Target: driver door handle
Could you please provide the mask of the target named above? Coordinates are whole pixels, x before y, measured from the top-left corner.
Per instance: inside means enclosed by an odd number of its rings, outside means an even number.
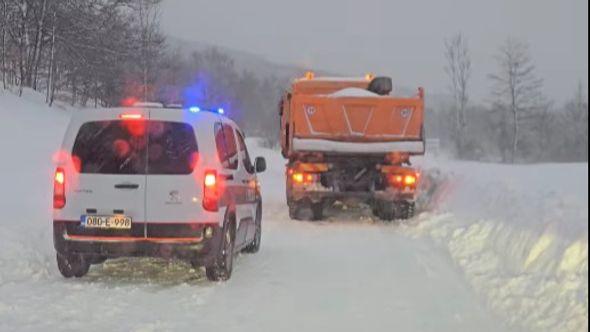
[[[138,184],[126,183],[122,183],[120,184],[116,184],[114,187],[117,189],[138,189],[139,187],[139,185]]]

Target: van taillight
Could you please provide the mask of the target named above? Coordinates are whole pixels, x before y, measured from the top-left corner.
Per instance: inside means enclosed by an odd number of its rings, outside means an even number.
[[[62,167],[58,167],[55,172],[54,179],[53,207],[56,209],[61,209],[65,206],[66,202],[65,191],[65,173]]]
[[[204,177],[203,184],[204,182],[203,193],[203,208],[208,211],[217,212],[218,210],[219,193],[217,173],[216,171],[206,171]]]

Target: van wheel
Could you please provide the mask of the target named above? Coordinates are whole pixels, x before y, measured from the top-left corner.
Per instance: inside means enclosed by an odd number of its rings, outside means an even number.
[[[262,212],[262,206],[260,201],[257,206],[256,214],[255,219],[255,223],[256,231],[254,240],[247,247],[243,249],[243,252],[248,253],[256,253],[259,251],[261,243],[261,236],[262,230],[261,226]]]
[[[74,277],[79,278],[85,276],[88,272],[90,267],[90,263],[81,255],[77,254],[71,254],[65,255],[58,253],[56,254],[58,268],[63,277],[68,278]]]
[[[233,267],[234,245],[235,234],[233,228],[233,222],[227,222],[225,225],[222,240],[222,245],[221,245],[217,260],[214,265],[205,268],[208,280],[213,281],[227,281],[231,276]]]

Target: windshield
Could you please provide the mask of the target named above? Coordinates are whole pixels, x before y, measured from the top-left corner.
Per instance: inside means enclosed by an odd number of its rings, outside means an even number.
[[[153,121],[128,121],[116,120],[114,121],[101,121],[84,123],[80,128],[75,140],[72,152],[74,163],[81,173],[96,174],[191,174],[198,157],[198,148],[193,128],[188,124],[175,122]]]

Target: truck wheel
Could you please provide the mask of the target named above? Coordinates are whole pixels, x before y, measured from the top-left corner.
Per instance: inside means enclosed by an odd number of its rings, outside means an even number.
[[[324,206],[323,202],[320,202],[316,203],[311,203],[310,206],[312,214],[312,220],[317,221],[319,221],[323,219],[324,217],[324,213],[323,215],[324,210]]]
[[[220,250],[217,260],[213,265],[205,268],[208,280],[213,281],[225,281],[231,278],[233,268],[234,244],[235,234],[233,230],[233,221],[225,223]]]
[[[260,201],[257,206],[256,214],[255,219],[255,223],[256,231],[254,240],[247,247],[243,249],[243,252],[248,253],[256,253],[259,251],[261,243],[261,235],[262,231],[261,227],[262,211],[262,206]]]
[[[301,220],[300,214],[301,206],[302,205],[297,202],[290,202],[288,206],[289,211],[289,215],[290,219],[295,220]]]
[[[68,278],[74,277],[79,278],[84,276],[89,272],[90,264],[83,256],[79,254],[63,254],[57,253],[56,257],[57,261],[57,265],[59,270],[63,277]]]
[[[380,218],[380,212],[379,201],[375,200],[372,200],[370,204],[371,210],[373,215],[379,218]]]
[[[415,203],[411,202],[400,202],[399,205],[399,211],[398,218],[405,220],[413,218],[415,214]]]
[[[385,221],[392,221],[395,219],[396,215],[396,207],[394,202],[386,201],[380,201],[378,205],[379,215],[380,218]]]

